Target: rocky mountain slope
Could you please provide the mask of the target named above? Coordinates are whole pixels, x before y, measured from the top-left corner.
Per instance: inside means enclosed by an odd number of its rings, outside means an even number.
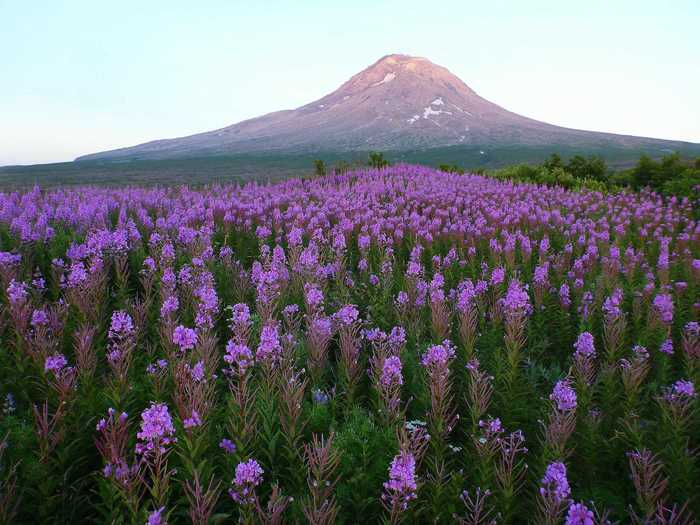
[[[569,129],[552,125],[515,114],[481,97],[461,80],[446,69],[424,58],[393,54],[386,56],[351,78],[335,91],[320,99],[293,110],[278,111],[212,131],[179,138],[158,140],[135,146],[83,156],[76,160],[156,159],[196,157],[245,153],[302,153],[374,150],[410,151],[449,146],[543,146],[556,145],[579,147],[651,148],[657,151],[672,151],[689,143]]]

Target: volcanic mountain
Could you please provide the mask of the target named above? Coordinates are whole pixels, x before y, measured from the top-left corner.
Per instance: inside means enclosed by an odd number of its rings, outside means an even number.
[[[415,151],[448,146],[540,146],[605,147],[665,150],[671,151],[690,144],[679,142],[570,129],[552,125],[515,114],[483,98],[447,69],[420,57],[394,54],[386,56],[348,80],[335,91],[320,99],[295,109],[274,112],[216,130],[178,138],[158,140],[130,147],[83,156],[75,160],[162,159],[196,157],[245,153],[288,153],[341,152],[371,150]]]

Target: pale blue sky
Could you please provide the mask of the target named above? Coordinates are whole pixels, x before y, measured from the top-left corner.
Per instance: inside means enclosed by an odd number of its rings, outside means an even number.
[[[484,97],[515,112],[555,124],[580,128],[700,142],[700,1],[450,1],[428,2],[355,0],[351,2],[311,1],[80,1],[0,0],[0,165],[70,160],[82,154],[213,129],[278,109],[294,108],[322,96],[385,54],[402,53],[423,56],[451,70]]]

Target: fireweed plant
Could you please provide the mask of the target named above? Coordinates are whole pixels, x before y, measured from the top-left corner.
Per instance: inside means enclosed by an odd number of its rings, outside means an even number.
[[[691,202],[647,192],[606,194],[508,182],[401,165],[270,185],[108,189],[87,187],[0,193],[0,523],[313,523],[445,523],[688,524],[699,514],[700,228]]]

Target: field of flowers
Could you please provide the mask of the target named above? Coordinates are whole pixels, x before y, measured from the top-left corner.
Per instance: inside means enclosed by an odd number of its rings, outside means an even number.
[[[151,188],[75,188],[0,194],[0,523],[271,523],[331,523],[596,524],[609,523],[690,524],[700,510],[700,412],[695,387],[700,379],[700,223],[691,203],[647,193],[602,194],[504,182],[407,165],[268,185]]]

